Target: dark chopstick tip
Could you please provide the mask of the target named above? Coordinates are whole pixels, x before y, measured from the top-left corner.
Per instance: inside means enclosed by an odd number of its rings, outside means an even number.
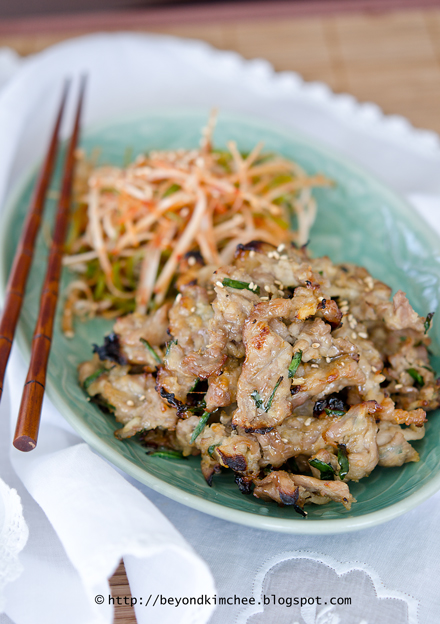
[[[36,440],[34,440],[30,437],[25,435],[21,435],[14,439],[13,443],[14,447],[23,452],[28,452],[33,450],[36,446]]]

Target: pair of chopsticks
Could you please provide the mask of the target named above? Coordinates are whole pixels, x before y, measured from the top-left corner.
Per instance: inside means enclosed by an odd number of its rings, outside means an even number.
[[[49,358],[62,264],[63,248],[68,224],[75,159],[75,152],[78,141],[82,107],[86,83],[84,75],[81,80],[73,130],[66,154],[60,195],[46,273],[41,294],[39,313],[33,336],[30,362],[21,402],[13,443],[16,448],[22,451],[30,451],[36,447]],[[46,197],[57,157],[60,137],[60,128],[71,82],[67,81],[64,87],[60,104],[49,146],[36,186],[14,259],[7,286],[4,310],[0,322],[0,400],[2,395],[5,372],[11,349],[14,336],[24,297],[26,284],[32,261],[36,239],[41,223]]]

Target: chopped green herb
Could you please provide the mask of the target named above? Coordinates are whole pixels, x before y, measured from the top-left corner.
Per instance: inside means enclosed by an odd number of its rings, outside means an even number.
[[[403,342],[406,340],[406,336],[400,336],[400,341]]]
[[[188,392],[188,394],[193,393],[194,393],[199,384],[201,380],[197,378],[195,381],[195,382]]]
[[[190,406],[186,405],[182,408],[184,412],[189,412],[195,415],[199,416],[203,415],[204,412],[206,407],[206,403],[204,399],[203,399],[195,405]]]
[[[257,408],[259,409],[264,408],[264,402],[261,397],[257,390],[254,390],[251,394],[251,396],[255,402]]]
[[[325,413],[329,416],[343,416],[345,415],[345,411],[341,410],[337,410],[328,408],[325,408]]]
[[[182,453],[177,451],[171,450],[156,450],[158,451],[150,452],[146,451],[149,456],[154,456],[167,459],[182,459],[183,457]]]
[[[302,354],[302,350],[298,350],[294,355],[288,369],[288,377],[291,378],[294,376],[301,362]]]
[[[257,284],[252,288],[250,287],[250,283],[242,281],[232,279],[228,278],[224,278],[222,282],[223,286],[230,287],[236,289],[246,289],[257,294],[261,293],[260,292],[260,288]]]
[[[331,465],[318,459],[309,460],[309,464],[320,471],[320,480],[333,480],[335,472]]]
[[[160,364],[162,364],[162,361],[160,357],[153,348],[147,340],[143,338],[140,338],[140,340],[145,346],[154,359]]]
[[[95,403],[100,409],[107,412],[114,413],[117,409],[112,405],[104,400],[100,394],[99,394],[89,398],[91,403]]]
[[[216,448],[221,445],[219,442],[218,444],[214,444],[210,446],[209,445],[208,452],[209,456],[213,457],[212,456]]]
[[[84,380],[83,385],[85,390],[87,390],[92,383],[97,379],[104,373],[106,372],[106,368],[100,368],[93,373]]]
[[[423,367],[426,371],[427,370],[432,373],[435,374],[435,372],[431,367],[424,365],[422,365],[422,369]]]
[[[300,473],[300,471],[296,461],[295,457],[291,457],[286,461],[287,469],[296,474]]]
[[[433,316],[434,316],[434,312],[431,312],[427,314],[424,324],[424,333],[426,334],[430,328]]]
[[[210,412],[205,411],[201,417],[191,436],[190,441],[191,444],[193,444],[197,438],[202,432],[205,427],[208,420],[210,416]]]
[[[347,455],[346,446],[343,444],[338,444],[338,462],[340,467],[339,476],[342,481],[347,474],[348,474],[349,470],[349,461]]]
[[[166,349],[165,356],[168,356],[170,352],[170,350],[173,344],[177,345],[178,344],[178,340],[176,339],[174,340],[170,340],[167,344]]]
[[[270,396],[265,408],[265,412],[268,412],[271,407],[276,391],[283,380],[283,376],[280,376],[272,392],[271,396]]]
[[[180,186],[176,184],[172,184],[163,195],[162,197],[164,198],[170,196],[182,188]]]
[[[420,387],[424,387],[424,380],[422,376],[417,370],[413,368],[409,368],[406,372],[408,372],[410,376],[414,379],[416,385]]]
[[[263,409],[263,411],[267,413],[271,407],[276,391],[283,380],[283,376],[280,376],[276,383],[274,388],[265,406],[264,402],[257,390],[254,390],[251,394],[251,396],[255,402],[258,409]]]

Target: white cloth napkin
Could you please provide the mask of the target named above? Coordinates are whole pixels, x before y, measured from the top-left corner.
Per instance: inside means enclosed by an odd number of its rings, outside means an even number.
[[[212,614],[210,624],[229,622],[309,624],[420,624],[438,619],[438,583],[440,494],[405,516],[380,527],[344,536],[298,536],[266,533],[213,518],[169,500],[116,471],[84,445],[53,407],[45,402],[38,449],[27,455],[9,451],[12,432],[6,414],[14,421],[26,368],[15,351],[8,372],[9,386],[0,409],[0,475],[20,495],[29,532],[28,543],[24,528],[15,551],[23,569],[5,588],[5,614],[0,616],[0,624],[83,624],[112,621],[107,578],[123,555],[133,596],[144,603],[135,605],[138,622],[207,622],[214,606],[145,608],[149,595],[171,597],[213,595],[229,600]],[[0,96],[0,202],[25,169],[41,154],[56,102],[53,88],[68,71],[75,74],[87,67],[93,78],[86,114],[87,123],[135,109],[168,106],[171,84],[181,106],[218,106],[227,110],[245,111],[302,130],[358,161],[409,198],[433,225],[439,223],[440,155],[438,136],[414,130],[400,118],[384,118],[375,105],[359,105],[349,96],[333,96],[324,85],[305,85],[296,74],[275,75],[265,61],[245,62],[235,54],[216,52],[201,43],[157,37],[118,34],[98,35],[62,44],[27,61]],[[304,604],[287,606],[288,595],[310,599]],[[309,601],[316,593],[328,597],[328,605]],[[350,598],[353,604],[333,605],[330,598]],[[244,605],[234,598],[253,597],[257,603]],[[216,581],[216,591],[210,572],[194,550],[209,564]],[[104,605],[94,603],[96,595],[104,595]],[[263,591],[269,603],[257,605]],[[177,527],[190,546],[165,518]],[[38,125],[32,115],[38,109]]]
[[[110,465],[94,453],[67,425],[49,401],[45,401],[38,448],[31,453],[22,453],[13,449],[10,456],[16,475],[44,513],[52,528],[40,526],[41,510],[34,506],[25,513],[31,536],[21,558],[26,571],[5,588],[6,611],[16,624],[36,624],[35,613],[44,613],[44,623],[59,624],[61,612],[64,624],[111,623],[113,610],[108,581],[123,556],[133,596],[138,596],[139,604],[135,605],[137,620],[141,624],[153,621],[170,624],[176,620],[176,607],[172,605],[152,606],[155,597],[166,589],[177,599],[215,594],[213,579],[208,567],[157,508]],[[8,371],[9,387],[5,402],[10,401],[11,432],[17,415],[26,367],[18,352],[13,352]],[[180,605],[179,622],[202,624],[209,619],[213,606],[202,604]],[[149,605],[145,606],[149,595],[153,596]]]

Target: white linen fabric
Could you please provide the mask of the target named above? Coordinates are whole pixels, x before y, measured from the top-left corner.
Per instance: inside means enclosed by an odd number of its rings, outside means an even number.
[[[299,536],[262,532],[217,519],[175,503],[119,472],[89,449],[49,403],[45,401],[38,449],[26,455],[10,449],[11,430],[6,413],[15,421],[26,366],[15,349],[8,371],[9,390],[2,403],[0,415],[0,476],[20,494],[30,536],[19,557],[23,572],[6,586],[2,624],[84,624],[112,621],[107,578],[123,555],[139,623],[201,622],[285,622],[303,624],[420,624],[437,621],[440,604],[438,596],[440,493],[415,510],[385,525],[348,535],[326,536]],[[233,53],[215,51],[204,43],[157,36],[117,34],[90,36],[62,43],[26,61],[0,94],[0,206],[24,171],[43,154],[64,76],[87,71],[91,77],[84,124],[142,110],[168,106],[171,99],[183,107],[217,107],[273,120],[308,134],[358,162],[411,200],[426,218],[440,231],[440,143],[435,133],[415,130],[402,118],[386,117],[372,104],[359,105],[351,96],[335,96],[322,84],[304,84],[298,75],[290,73],[275,74],[266,61],[245,61]],[[145,606],[149,596],[202,598],[202,605]],[[214,611],[213,596],[230,599]],[[255,598],[255,604],[239,604],[236,598]],[[96,595],[104,596],[104,605],[95,604]],[[297,597],[300,603],[288,605],[288,598]],[[203,560],[209,564],[215,583]]]

